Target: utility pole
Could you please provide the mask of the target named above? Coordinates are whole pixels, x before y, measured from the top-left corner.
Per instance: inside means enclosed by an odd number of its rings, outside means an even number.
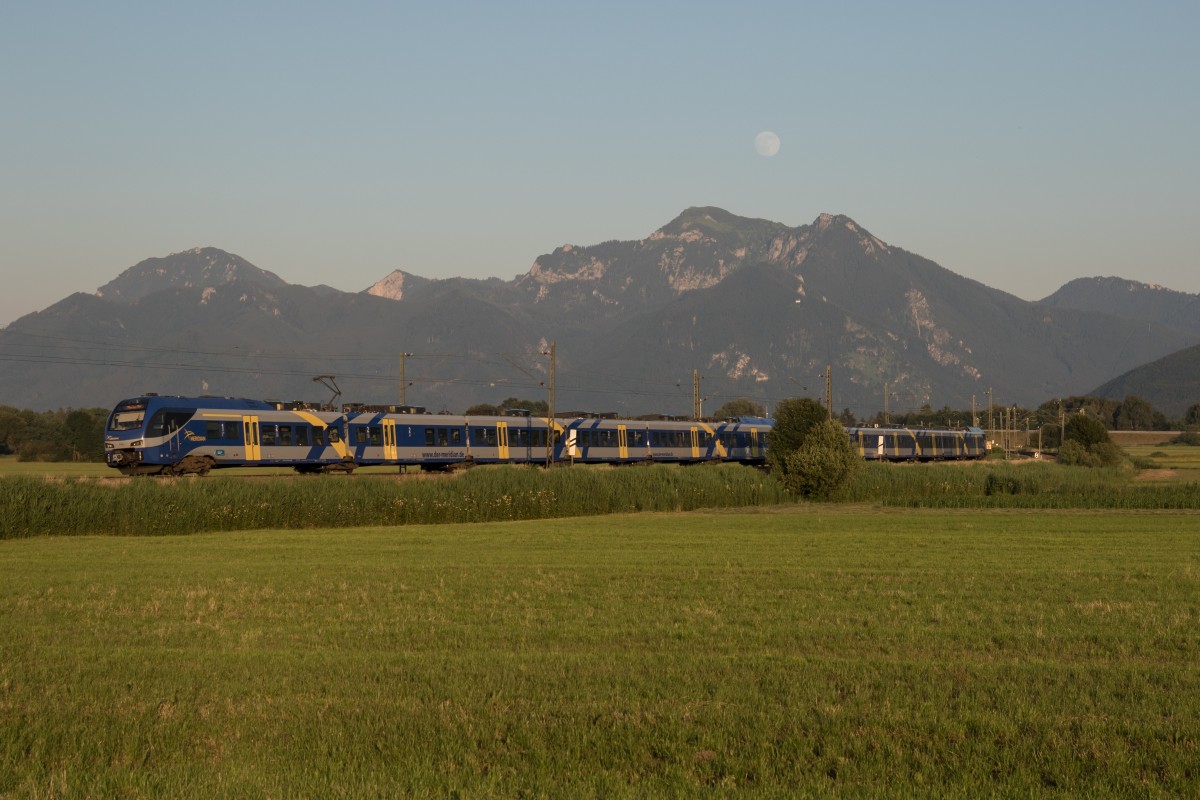
[[[698,369],[694,369],[693,382],[693,419],[699,421],[702,417],[702,399],[700,395],[700,378]]]
[[[406,365],[405,358],[414,354],[402,351],[399,355],[399,403],[401,407],[406,406],[406,385],[405,369]]]
[[[829,418],[833,420],[832,399],[832,390],[831,365],[827,365],[825,376],[825,382],[826,402]]]
[[[1059,411],[1060,433],[1059,446],[1061,449],[1065,435],[1065,407],[1064,403],[1060,398],[1059,403]]]
[[[988,439],[994,439],[993,416],[993,391],[990,386],[987,391],[988,401]]]
[[[883,410],[884,416],[884,423],[885,427],[890,426],[889,399],[889,384],[885,381],[884,386]]]
[[[547,354],[549,358],[549,376],[547,422],[547,439],[546,466],[549,467],[553,461],[554,435],[555,384],[556,362],[556,342],[551,342]]]

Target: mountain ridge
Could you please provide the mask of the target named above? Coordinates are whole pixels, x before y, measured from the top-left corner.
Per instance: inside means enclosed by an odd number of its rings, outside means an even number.
[[[964,276],[875,236],[846,214],[824,214],[800,226],[742,217],[709,205],[686,210],[642,239],[556,247],[515,279],[430,279],[397,269],[358,293],[295,285],[218,248],[198,248],[137,263],[90,295],[75,295],[0,330],[0,403],[28,407],[103,405],[140,391],[296,398],[312,392],[312,375],[336,374],[361,402],[395,402],[398,353],[411,351],[408,402],[452,408],[546,391],[548,343],[557,342],[559,407],[588,408],[601,401],[617,410],[682,413],[691,408],[691,377],[699,371],[709,404],[742,395],[770,403],[794,394],[824,395],[816,377],[833,367],[835,406],[873,414],[888,398],[893,409],[929,405],[964,407],[989,394],[1001,403],[1037,404],[1051,397],[1082,393],[1129,370],[1200,342],[1200,331],[1113,315],[1062,295],[1052,302],[1032,303]],[[36,335],[71,340],[55,354],[29,344]],[[91,352],[73,342],[93,342]]]

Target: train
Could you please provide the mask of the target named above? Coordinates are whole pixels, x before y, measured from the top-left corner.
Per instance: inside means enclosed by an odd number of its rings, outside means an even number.
[[[347,472],[370,465],[440,471],[478,464],[548,464],[565,463],[622,464],[656,462],[685,464],[723,462],[766,467],[771,418],[748,417],[719,421],[662,418],[646,420],[581,414],[548,418],[526,413],[475,416],[425,413],[423,409],[348,403],[336,409],[328,405],[235,398],[143,395],[118,402],[107,420],[104,443],[106,464],[126,475],[206,475],[213,469],[256,466],[289,467],[300,473]],[[964,460],[986,456],[986,434],[976,427],[963,430],[851,427],[846,430],[855,450],[866,460],[895,461]]]
[[[344,472],[367,466],[418,467],[432,472],[476,464],[625,463],[652,462],[680,463],[731,462],[764,466],[771,420],[747,417],[719,422],[664,419],[636,420],[594,415],[550,418],[526,414],[495,416],[429,414],[415,408],[345,404],[335,410],[326,405],[234,398],[145,395],[118,402],[107,420],[104,443],[106,464],[126,475],[204,475],[218,468],[257,466],[290,467],[301,473]]]
[[[985,431],[979,428],[951,429],[852,427],[847,429],[852,444],[863,459],[878,461],[909,461],[976,460],[985,458],[987,453],[987,439]]]

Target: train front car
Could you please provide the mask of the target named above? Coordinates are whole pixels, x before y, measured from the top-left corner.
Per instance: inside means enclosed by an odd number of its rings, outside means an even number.
[[[126,475],[182,474],[191,473],[204,474],[223,460],[243,461],[242,420],[271,407],[259,401],[214,398],[190,398],[147,395],[120,401],[110,415],[105,430],[105,458],[107,465]],[[200,412],[202,408],[223,412],[224,422],[207,419]]]

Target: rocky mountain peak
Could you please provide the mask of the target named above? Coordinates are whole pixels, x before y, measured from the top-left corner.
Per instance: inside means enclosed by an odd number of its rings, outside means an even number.
[[[144,260],[124,271],[116,278],[98,289],[95,296],[118,302],[133,303],[151,294],[170,288],[194,288],[206,290],[237,281],[248,281],[271,289],[288,285],[275,274],[259,268],[239,256],[211,247],[196,247],[186,251]]]
[[[412,277],[402,271],[397,269],[378,281],[366,290],[366,294],[397,301],[403,300],[406,282]]]

